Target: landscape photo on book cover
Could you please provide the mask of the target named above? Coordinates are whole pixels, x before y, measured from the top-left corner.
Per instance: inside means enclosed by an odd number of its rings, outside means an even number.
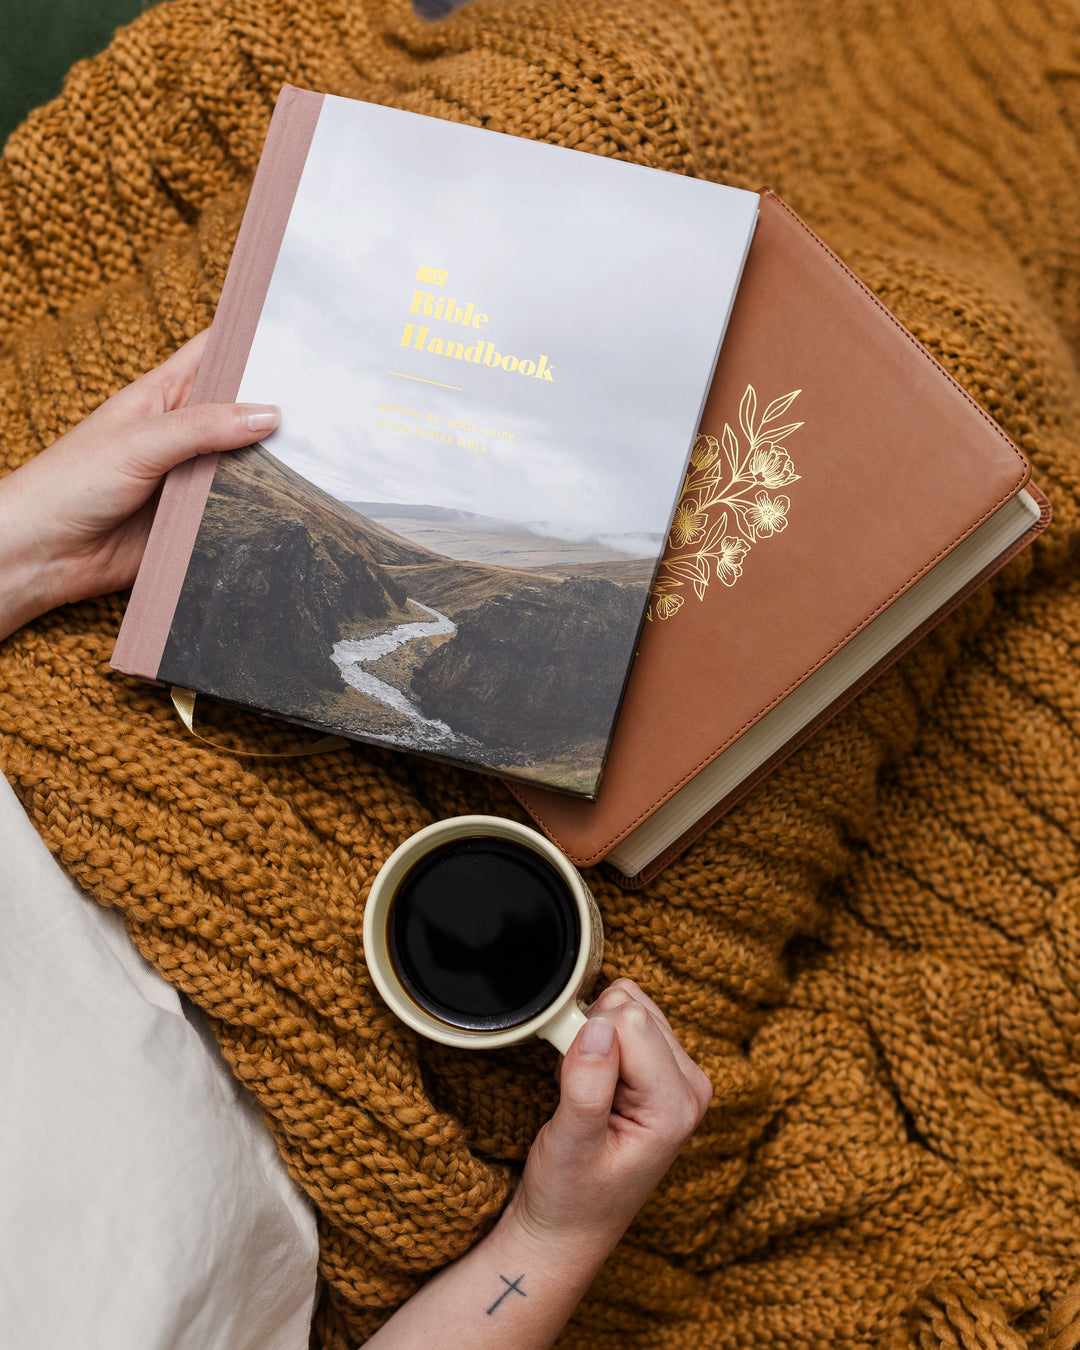
[[[430,505],[338,502],[257,446],[220,460],[160,668],[160,678],[344,734],[482,766],[527,781],[560,782],[569,791],[589,791],[604,751],[656,561],[654,556],[636,557],[605,542],[562,540],[520,524]]]
[[[330,95],[323,102],[264,294],[243,297],[259,313],[236,397],[280,404],[283,420],[264,448],[220,459],[158,674],[161,679],[349,735],[430,754],[585,796],[595,793],[722,333],[756,216],[757,195]]]

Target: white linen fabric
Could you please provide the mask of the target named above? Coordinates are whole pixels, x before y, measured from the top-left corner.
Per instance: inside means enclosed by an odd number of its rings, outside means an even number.
[[[317,1239],[312,1208],[289,1177],[255,1103],[232,1077],[201,1017],[137,954],[118,916],[93,905],[54,861],[23,812],[8,782],[0,776],[0,1342],[24,1350],[106,1350],[301,1350],[306,1347],[316,1288]]]

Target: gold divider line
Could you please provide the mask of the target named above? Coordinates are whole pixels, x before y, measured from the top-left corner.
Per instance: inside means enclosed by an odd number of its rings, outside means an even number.
[[[388,373],[399,377],[413,380],[460,392],[462,391],[462,387],[455,386],[416,376],[394,371],[389,371]]]

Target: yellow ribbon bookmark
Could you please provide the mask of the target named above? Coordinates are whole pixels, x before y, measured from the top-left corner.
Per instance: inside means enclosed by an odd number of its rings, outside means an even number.
[[[172,686],[170,691],[173,704],[184,726],[191,735],[225,753],[257,757],[295,757],[327,752],[350,746],[348,739],[335,735],[328,735],[302,749],[274,752],[262,752],[250,750],[236,750],[219,744],[203,736],[194,729],[194,714],[197,695],[194,691],[178,686]]]

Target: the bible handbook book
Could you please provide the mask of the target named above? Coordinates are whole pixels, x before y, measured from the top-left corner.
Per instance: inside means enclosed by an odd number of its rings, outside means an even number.
[[[279,98],[206,351],[194,398],[280,403],[283,421],[266,446],[187,464],[169,476],[113,658],[114,668],[363,740],[428,754],[586,797],[594,795],[759,207],[758,194],[367,103],[286,88]]]
[[[1049,504],[1029,480],[1029,464],[1007,435],[776,194],[764,192],[759,221],[676,513],[598,798],[588,804],[529,789],[513,789],[539,824],[580,866],[607,860],[630,886],[647,881],[849,700],[1049,523]]]

